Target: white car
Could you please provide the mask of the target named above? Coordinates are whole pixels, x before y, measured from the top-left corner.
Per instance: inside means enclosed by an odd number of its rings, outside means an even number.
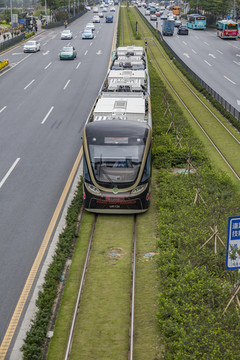
[[[91,7],[90,6],[86,6],[85,8],[87,11],[91,11]]]
[[[182,25],[182,21],[180,20],[175,20],[175,27],[178,27]]]
[[[93,18],[93,23],[100,23],[100,17],[97,15],[96,14]]]
[[[110,12],[115,12],[115,7],[111,7],[110,10]]]
[[[150,20],[153,21],[157,21],[157,16],[155,14],[151,14],[150,16]]]
[[[93,32],[90,28],[86,28],[82,33],[82,39],[93,39],[94,37]]]
[[[150,10],[146,10],[145,12],[145,16],[150,16]]]
[[[29,52],[35,52],[40,51],[40,42],[33,40],[29,40],[31,41],[27,41],[23,48],[24,53]]]
[[[98,13],[98,7],[93,7],[93,13]]]
[[[87,23],[86,28],[89,28],[93,31],[95,31],[95,27],[93,23]]]
[[[99,18],[103,18],[104,16],[102,12],[99,12],[98,14]]]
[[[68,29],[64,30],[63,30],[61,34],[61,39],[63,40],[68,39],[66,40],[72,39],[73,36],[71,31]]]

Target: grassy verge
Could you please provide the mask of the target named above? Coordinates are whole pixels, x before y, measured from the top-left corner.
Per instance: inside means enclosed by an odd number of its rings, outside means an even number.
[[[71,325],[78,292],[79,286],[81,279],[82,271],[84,266],[85,256],[87,250],[90,233],[94,215],[86,212],[84,213],[81,224],[81,230],[78,237],[75,248],[71,266],[69,272],[61,302],[61,304],[54,329],[54,336],[51,341],[48,352],[47,359],[56,360],[64,359],[66,349],[67,345],[68,335],[70,331]]]
[[[43,356],[44,344],[46,340],[46,337],[52,315],[53,307],[57,294],[59,285],[66,261],[71,255],[73,241],[74,241],[76,230],[76,225],[82,201],[82,183],[80,182],[66,216],[66,225],[63,231],[59,236],[59,240],[52,263],[49,267],[45,276],[45,281],[43,285],[43,290],[39,292],[39,295],[36,303],[38,310],[35,317],[32,321],[31,327],[27,334],[22,347],[23,357],[24,360],[40,360]]]
[[[133,221],[133,217],[103,215],[98,217],[87,275],[84,287],[83,295],[79,310],[78,318],[76,323],[73,342],[70,359],[78,359],[81,352],[81,360],[86,359],[126,359],[128,350],[128,334],[129,320],[130,298],[131,272],[131,260]],[[111,253],[116,253],[117,257],[111,257]]]
[[[225,243],[226,235],[226,227],[228,216],[237,215],[240,211],[240,200],[228,176],[224,173],[214,170],[209,161],[201,142],[195,136],[178,106],[169,93],[169,107],[175,114],[175,126],[169,129],[170,116],[166,116],[166,106],[161,100],[167,93],[165,86],[159,80],[154,68],[150,67],[152,91],[152,105],[154,121],[154,137],[153,146],[154,164],[159,170],[157,177],[157,189],[159,240],[158,238],[159,256],[158,260],[159,270],[159,298],[158,319],[165,349],[164,359],[208,359],[216,360],[239,359],[240,353],[234,342],[234,338],[240,336],[239,315],[239,310],[233,303],[224,317],[223,310],[230,299],[238,280],[238,271],[229,272],[225,271],[225,248],[218,242],[216,255],[213,253],[214,243],[210,241],[204,248],[200,248],[213,233],[211,229],[217,227],[219,235]],[[189,155],[187,149],[191,149],[191,162],[193,174],[181,175],[176,171],[180,168],[188,168]],[[176,135],[181,131],[182,142],[180,147]],[[197,190],[202,195],[196,198]]]

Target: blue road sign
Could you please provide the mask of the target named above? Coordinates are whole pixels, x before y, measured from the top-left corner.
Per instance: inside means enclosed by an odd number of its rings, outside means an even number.
[[[240,216],[237,216],[233,217],[229,217],[228,222],[228,230],[227,243],[226,264],[226,268],[229,270],[240,269]]]

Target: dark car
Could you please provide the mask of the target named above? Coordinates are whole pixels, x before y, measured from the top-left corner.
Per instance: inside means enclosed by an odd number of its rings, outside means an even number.
[[[186,26],[180,25],[182,26],[179,26],[177,33],[179,35],[188,35],[188,28]]]

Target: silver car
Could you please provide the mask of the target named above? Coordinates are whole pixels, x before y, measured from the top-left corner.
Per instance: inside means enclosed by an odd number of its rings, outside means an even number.
[[[71,31],[69,29],[65,29],[67,30],[62,31],[61,35],[61,39],[64,39],[62,40],[68,39],[66,40],[72,39],[72,35],[73,36]]]
[[[24,53],[29,52],[35,52],[40,51],[40,42],[35,40],[29,40],[31,41],[27,41],[23,48]]]

